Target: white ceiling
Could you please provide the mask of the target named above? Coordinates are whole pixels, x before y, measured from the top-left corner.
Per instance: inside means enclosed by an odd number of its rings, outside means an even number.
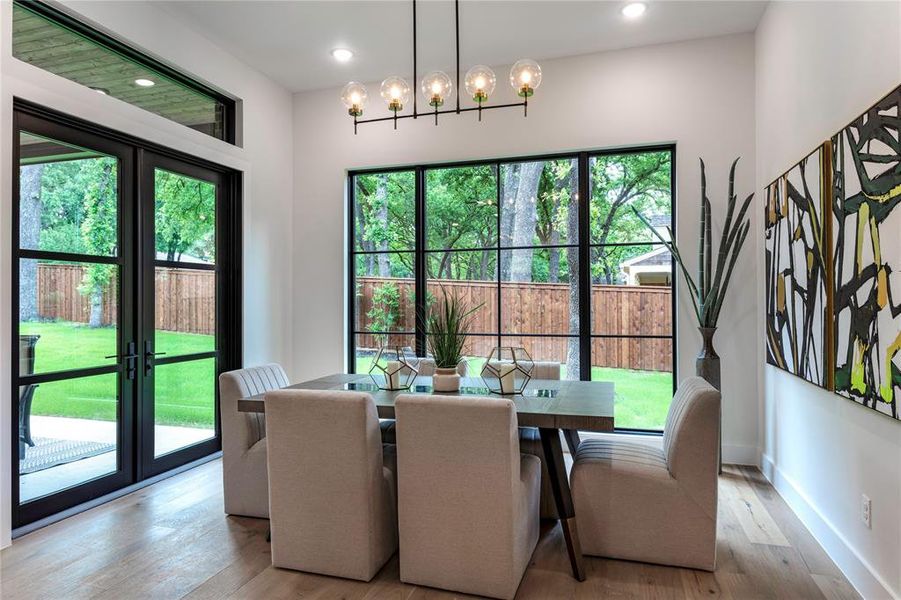
[[[412,20],[410,1],[283,1],[163,0],[154,2],[243,61],[294,92],[340,86],[350,80],[378,81],[392,74],[408,77],[411,70]],[[631,22],[621,15],[622,1],[520,0],[465,0],[461,2],[461,70],[474,64],[505,65],[521,58],[545,59],[736,33],[754,31],[765,8],[766,1],[718,1],[648,0],[648,9],[642,17]],[[452,70],[454,62],[453,1],[425,0],[418,2],[419,77],[434,69]],[[348,47],[357,54],[349,63],[339,64],[329,54],[336,47]]]

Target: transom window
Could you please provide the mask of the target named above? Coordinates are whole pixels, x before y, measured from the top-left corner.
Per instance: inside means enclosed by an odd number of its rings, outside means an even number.
[[[169,67],[41,2],[18,0],[13,4],[12,53],[15,58],[90,88],[101,94],[110,96],[230,143],[235,143],[235,116],[234,101]]]
[[[471,376],[477,376],[493,346],[523,346],[536,361],[559,361],[564,379],[611,380],[617,384],[616,426],[627,429],[662,430],[674,388],[673,261],[668,251],[636,215],[640,212],[664,237],[673,223],[673,148],[668,146],[612,152],[585,152],[569,155],[353,172],[350,176],[350,301],[348,359],[351,372],[368,373],[377,349],[386,344],[408,346],[420,356],[427,356],[427,330],[417,317],[445,292],[463,299],[475,312],[465,354]]]

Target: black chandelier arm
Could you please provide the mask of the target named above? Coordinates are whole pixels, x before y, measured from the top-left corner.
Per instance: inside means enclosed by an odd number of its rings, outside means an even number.
[[[421,116],[434,115],[435,125],[438,125],[438,116],[444,114],[457,114],[474,111],[478,111],[478,120],[482,121],[482,111],[496,109],[522,107],[524,111],[524,116],[528,117],[528,95],[520,102],[484,106],[479,98],[477,106],[465,108],[461,107],[460,35],[460,29],[459,0],[455,0],[455,43],[456,65],[456,97],[455,108],[440,110],[435,106],[433,111],[422,113],[418,111],[418,96],[416,89],[418,73],[417,12],[417,0],[412,0],[413,82],[413,113],[398,115],[396,109],[391,116],[363,119],[359,119],[357,114],[351,113],[353,116],[354,134],[357,134],[359,124],[393,121],[395,130],[397,127],[397,121],[403,119],[416,119]]]
[[[493,105],[486,105],[471,107],[456,109],[456,108],[432,111],[428,113],[413,113],[401,115],[364,119],[354,121],[358,124],[381,122],[392,120],[406,119],[429,115],[455,114],[459,112],[462,113],[476,111],[483,111],[493,109],[520,107],[527,107],[527,101],[522,102]]]

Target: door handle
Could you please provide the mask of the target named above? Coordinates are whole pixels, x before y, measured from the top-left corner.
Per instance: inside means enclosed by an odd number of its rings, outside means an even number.
[[[165,352],[156,353],[152,351],[152,345],[150,341],[145,341],[144,346],[144,372],[145,376],[148,376],[153,368],[154,364],[154,358],[157,356],[162,356],[166,354]]]
[[[135,378],[136,368],[136,359],[140,357],[136,352],[135,342],[130,342],[126,344],[126,353],[119,355],[117,354],[106,356],[105,359],[116,358],[118,363],[120,361],[125,361],[125,372],[127,379],[131,380]]]

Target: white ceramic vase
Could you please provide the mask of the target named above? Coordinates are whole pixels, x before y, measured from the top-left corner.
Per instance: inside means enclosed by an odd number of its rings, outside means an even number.
[[[433,380],[433,391],[440,392],[446,393],[451,392],[458,392],[460,385],[460,377],[455,368],[437,368]]]

